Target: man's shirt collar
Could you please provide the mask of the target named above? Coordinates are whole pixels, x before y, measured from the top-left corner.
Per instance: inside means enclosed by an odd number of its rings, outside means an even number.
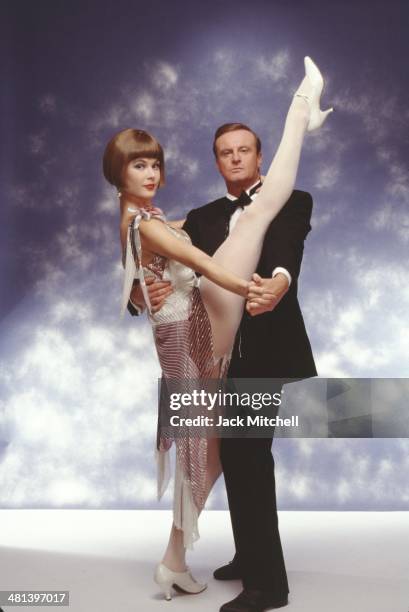
[[[235,196],[227,192],[225,197],[232,201],[236,200],[237,198],[237,196]],[[260,182],[260,179],[257,179],[257,181],[249,187],[249,188],[245,190],[248,195],[249,193],[249,191]],[[252,200],[257,194],[257,192],[251,196]]]

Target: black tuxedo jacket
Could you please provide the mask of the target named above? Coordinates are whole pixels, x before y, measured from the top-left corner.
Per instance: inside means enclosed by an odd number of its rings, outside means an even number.
[[[273,269],[279,266],[286,268],[291,275],[292,281],[288,291],[273,311],[252,317],[245,311],[241,323],[234,347],[229,373],[230,377],[300,379],[318,375],[297,297],[297,281],[300,271],[305,239],[311,228],[310,223],[312,208],[312,199],[310,194],[302,191],[295,190],[283,208],[268,228],[263,245],[261,256],[256,271],[261,277],[270,277]],[[193,244],[211,256],[225,238],[228,221],[226,214],[226,206],[229,202],[227,198],[221,198],[188,213],[183,229],[189,234]]]

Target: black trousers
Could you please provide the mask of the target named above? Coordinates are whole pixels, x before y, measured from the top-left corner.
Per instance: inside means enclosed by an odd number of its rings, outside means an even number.
[[[224,475],[235,544],[242,573],[244,588],[270,591],[277,597],[286,596],[289,590],[278,525],[275,487],[274,460],[271,451],[274,429],[269,437],[263,438],[241,437],[226,437],[221,439],[221,459]]]

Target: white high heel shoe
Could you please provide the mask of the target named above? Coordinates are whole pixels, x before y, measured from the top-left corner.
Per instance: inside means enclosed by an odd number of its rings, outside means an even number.
[[[324,84],[324,80],[320,71],[316,65],[310,57],[306,56],[304,59],[305,73],[310,82],[312,89],[311,93],[308,95],[301,93],[295,93],[296,96],[305,98],[310,108],[310,116],[307,131],[312,131],[322,126],[328,115],[334,111],[332,107],[324,111],[319,109],[320,99]]]
[[[196,581],[188,570],[184,572],[174,572],[169,569],[162,563],[160,563],[155,570],[154,580],[161,588],[165,596],[166,600],[170,601],[172,598],[171,590],[173,585],[175,585],[186,593],[196,594],[201,592],[207,588],[207,583],[202,584]]]

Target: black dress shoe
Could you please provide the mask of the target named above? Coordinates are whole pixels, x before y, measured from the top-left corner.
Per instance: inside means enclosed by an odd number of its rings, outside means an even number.
[[[264,612],[264,610],[281,608],[288,605],[288,595],[278,598],[270,592],[258,590],[244,589],[236,598],[222,605],[219,612]]]
[[[228,564],[216,569],[213,574],[214,578],[218,580],[232,580],[241,578],[241,573],[240,566],[237,553],[236,553],[232,561],[231,560]]]

